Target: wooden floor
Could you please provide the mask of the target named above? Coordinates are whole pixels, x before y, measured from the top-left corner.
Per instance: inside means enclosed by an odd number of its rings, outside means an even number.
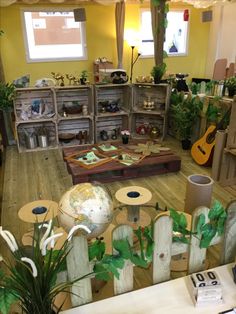
[[[66,169],[60,150],[55,150],[18,154],[16,147],[9,147],[6,151],[5,162],[2,171],[4,182],[2,189],[2,204],[1,223],[3,227],[9,230],[20,240],[22,236],[31,226],[20,221],[17,214],[19,209],[24,205],[29,202],[40,199],[49,199],[58,202],[63,194],[72,184],[72,180]],[[193,162],[189,151],[183,151],[176,140],[169,138],[164,144],[169,147],[182,158],[182,163],[181,170],[177,173],[171,173],[143,178],[111,183],[107,184],[113,196],[118,189],[125,186],[133,185],[137,185],[148,188],[152,193],[152,200],[149,202],[154,204],[158,201],[160,208],[171,207],[183,212],[187,176],[195,173],[210,175],[212,169],[199,166]],[[236,198],[236,186],[223,188],[216,182],[213,189],[213,199],[219,200],[224,206],[230,201]],[[151,284],[151,276],[149,271],[139,270],[135,277],[135,286],[138,288]],[[217,264],[218,251],[213,249],[211,259],[213,266]],[[95,298],[99,298],[107,296],[107,292],[103,292]],[[155,216],[154,209],[151,215]],[[1,245],[2,251],[4,247]]]

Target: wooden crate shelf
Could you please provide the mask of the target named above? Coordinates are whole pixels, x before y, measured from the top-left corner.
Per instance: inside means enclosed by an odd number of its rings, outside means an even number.
[[[17,138],[18,148],[19,152],[24,152],[36,150],[41,150],[45,149],[56,148],[58,147],[57,136],[57,127],[55,122],[51,121],[40,121],[36,122],[32,122],[31,124],[27,123],[20,123],[16,125],[17,133]],[[31,149],[27,147],[26,138],[26,133],[29,134],[35,133],[37,138],[42,128],[46,134],[48,143],[47,147],[41,148],[38,144],[36,148]]]
[[[82,119],[69,119],[60,120],[58,123],[58,138],[59,146],[64,147],[76,146],[80,145],[89,144],[93,144],[94,142],[94,136],[93,119],[91,118],[84,118]],[[60,140],[60,135],[63,134],[74,134],[74,138],[70,140],[66,141]],[[86,138],[79,138],[79,131],[81,134],[81,131],[83,136],[85,132],[87,132]]]
[[[133,103],[131,117],[131,133],[133,138],[149,138],[148,131],[144,134],[140,134],[136,131],[140,126],[144,125],[147,129],[151,129],[151,127],[157,127],[160,131],[160,138],[163,140],[165,137],[167,132],[168,120],[169,100],[170,96],[170,86],[167,84],[157,84],[145,83],[143,84],[137,83],[133,85]],[[153,107],[151,110],[146,107],[147,102],[153,102]]]
[[[110,141],[111,139],[112,130],[117,129],[118,133],[119,134],[121,130],[129,129],[129,115],[127,114],[119,114],[121,115],[117,115],[106,117],[95,117],[95,141],[96,143],[103,142],[102,138],[101,140],[100,132],[104,130],[107,131],[109,138]]]
[[[85,106],[87,107],[87,114],[85,115],[89,116],[93,115],[93,89],[91,85],[87,85],[83,86],[78,86],[60,87],[56,87],[54,90],[55,104],[56,102],[58,114],[58,118],[62,117],[64,118],[65,116],[72,119],[82,117],[83,115],[82,107]],[[75,109],[77,108],[78,112],[76,113],[67,113],[66,107],[67,108],[71,107],[71,106]]]
[[[160,135],[159,137],[163,140],[166,134],[166,120],[165,122],[166,117],[165,116],[163,117],[159,115],[152,114],[152,115],[145,113],[137,113],[133,112],[131,118],[131,132],[132,138],[139,139],[143,139],[150,138],[148,131],[144,134],[140,134],[136,131],[139,129],[144,125],[144,129],[149,130],[153,127],[157,127],[160,131]]]
[[[166,124],[170,87],[166,84],[154,85],[156,84],[129,84],[101,84],[72,86],[36,88],[25,88],[17,89],[14,107],[16,118],[15,126],[16,126],[18,145],[19,151],[27,151],[25,140],[24,129],[33,130],[36,126],[45,125],[50,131],[50,143],[47,148],[76,146],[85,144],[81,139],[81,132],[87,132],[88,136],[86,140],[87,144],[99,143],[104,140],[101,139],[100,132],[104,130],[107,132],[110,140],[115,128],[118,136],[117,140],[120,140],[120,131],[127,129],[131,131],[134,138],[146,138],[136,133],[136,128],[142,124],[156,126],[160,129],[162,138],[164,138],[166,131]],[[147,97],[153,99],[155,103],[155,109],[150,111],[145,111],[141,105]],[[41,108],[51,109],[49,115],[31,115],[32,106],[37,108],[37,104]],[[70,140],[62,140],[60,134],[73,134]],[[117,105],[119,110],[114,112],[111,108],[110,104]],[[64,109],[72,105],[73,112]],[[27,108],[29,109],[29,113],[21,115]],[[83,105],[88,110],[83,110]]]
[[[56,109],[54,100],[53,96],[53,92],[51,88],[26,88],[22,89],[22,88],[16,90],[16,96],[14,102],[14,107],[16,122],[31,122],[39,120],[50,120],[54,117],[55,119],[56,113]]]
[[[107,105],[113,104],[117,104],[118,109],[120,110],[116,113],[130,112],[130,111],[132,104],[132,85],[128,84],[108,84],[104,85],[95,85],[95,90],[94,94],[95,98],[94,97],[95,112],[96,116],[105,114],[103,109],[102,111],[102,107],[108,108],[107,107]]]

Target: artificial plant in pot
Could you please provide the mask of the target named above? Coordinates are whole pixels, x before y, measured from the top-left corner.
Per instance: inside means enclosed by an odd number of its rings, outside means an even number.
[[[164,62],[160,64],[153,67],[151,71],[151,75],[152,75],[154,79],[154,83],[157,84],[159,84],[160,83],[162,78],[166,71],[166,65]]]
[[[55,314],[60,312],[64,302],[62,301],[59,308],[55,307],[55,300],[59,293],[64,292],[68,292],[70,287],[76,282],[84,278],[89,277],[92,273],[86,274],[85,276],[66,282],[57,282],[57,275],[66,270],[66,260],[71,248],[71,241],[75,228],[69,232],[68,236],[59,249],[55,250],[54,245],[56,240],[64,235],[61,233],[52,233],[53,228],[51,220],[48,224],[42,224],[47,229],[42,232],[39,224],[35,224],[34,233],[32,240],[32,246],[20,247],[13,235],[8,230],[4,230],[0,226],[0,234],[7,244],[11,252],[10,261],[4,258],[0,255],[1,268],[0,275],[0,314],[8,314],[11,304],[18,302],[19,306],[24,314]]]
[[[198,96],[193,96],[190,94],[186,95],[182,92],[178,93],[172,93],[171,98],[171,117],[172,117],[175,129],[181,140],[183,149],[189,149],[191,144],[191,137],[193,130],[194,125],[196,122],[199,116],[203,106],[202,102]]]
[[[12,84],[0,82],[0,113],[3,118],[4,122],[4,129],[1,129],[1,132],[6,134],[6,140],[4,143],[5,145],[9,144],[7,145],[15,144],[15,143],[12,126],[12,119],[11,114],[13,110],[13,102],[15,95],[15,86]]]
[[[226,89],[227,87],[228,91],[228,95],[229,97],[233,97],[236,93],[236,77],[234,76],[235,77],[230,77],[225,80],[225,84],[224,85]]]
[[[83,70],[80,75],[80,81],[81,85],[85,85],[88,77],[88,72],[85,70]]]

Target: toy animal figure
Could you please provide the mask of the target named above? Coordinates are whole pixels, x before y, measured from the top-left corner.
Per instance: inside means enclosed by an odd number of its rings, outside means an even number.
[[[57,84],[57,85],[62,86],[66,85],[64,83],[64,75],[63,75],[59,73],[51,72],[52,75],[55,80],[56,80]]]
[[[74,75],[68,74],[66,74],[66,77],[69,81],[69,85],[72,85],[72,81],[73,81],[73,85],[75,85],[74,79],[75,80],[76,79]]]

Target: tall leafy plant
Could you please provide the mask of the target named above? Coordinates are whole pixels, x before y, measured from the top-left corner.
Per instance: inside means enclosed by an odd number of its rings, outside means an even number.
[[[66,269],[66,259],[71,247],[70,242],[71,234],[58,251],[53,249],[54,241],[62,235],[62,232],[51,236],[52,225],[50,223],[43,237],[42,237],[39,229],[35,226],[34,235],[32,241],[32,247],[28,248],[20,247],[12,234],[6,230],[0,229],[0,234],[7,243],[10,249],[11,255],[11,263],[2,258],[3,265],[6,271],[0,275],[0,310],[1,314],[7,314],[12,303],[18,301],[23,313],[28,314],[46,314],[59,313],[63,304],[57,309],[53,307],[56,296],[61,292],[68,291],[67,289],[74,283],[82,279],[90,274],[72,281],[61,283],[57,283],[57,274]]]
[[[11,83],[12,84],[0,82],[0,110],[7,110],[13,108],[13,100],[15,96],[15,86]]]
[[[176,130],[182,140],[191,139],[192,132],[193,130],[194,124],[199,116],[201,111],[203,107],[203,103],[198,96],[193,96],[190,94],[186,96],[181,92],[179,93],[173,93],[171,96],[171,114],[174,124]]]

